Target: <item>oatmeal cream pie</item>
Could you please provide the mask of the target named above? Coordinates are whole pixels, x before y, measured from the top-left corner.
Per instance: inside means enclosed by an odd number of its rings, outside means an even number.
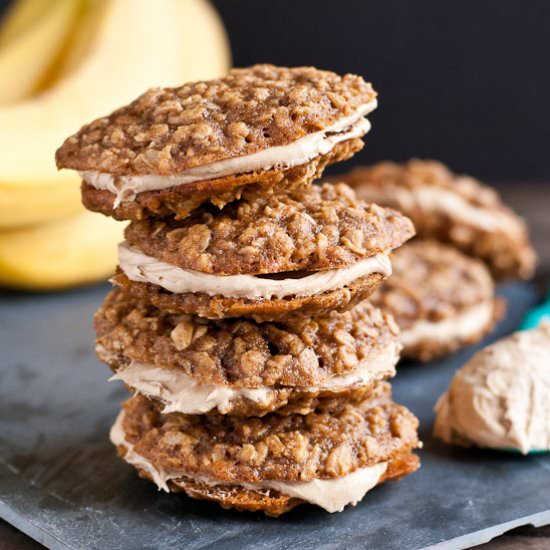
[[[358,168],[342,178],[355,188],[360,198],[382,205],[396,208],[411,218],[420,237],[431,238],[451,243],[470,255],[478,257],[486,262],[497,279],[528,278],[533,274],[536,260],[535,253],[529,241],[525,223],[513,211],[504,205],[496,191],[468,176],[454,174],[442,164],[434,161],[411,160],[403,165],[387,162],[383,162],[368,168]]]
[[[163,309],[173,312],[196,314],[206,318],[251,317],[258,321],[281,319],[296,311],[303,315],[316,315],[350,306],[364,298],[391,272],[389,253],[413,235],[414,229],[409,219],[394,211],[358,201],[353,191],[345,184],[324,184],[281,195],[259,195],[231,203],[220,210],[203,206],[183,220],[153,219],[132,222],[125,231],[126,242],[119,247],[119,272],[113,280],[119,286]]]
[[[390,317],[366,302],[342,313],[333,312],[318,318],[295,318],[284,323],[255,323],[244,319],[211,321],[195,316],[167,313],[129,295],[124,289],[114,289],[107,297],[95,318],[97,356],[115,371],[114,379],[122,381],[132,390],[160,403],[162,412],[177,412],[191,414],[219,413],[240,416],[261,416],[276,409],[279,414],[307,413],[314,409],[322,398],[345,398],[354,403],[368,395],[376,382],[394,376],[400,349],[397,327]]]
[[[402,357],[426,361],[449,354],[463,346],[476,343],[493,328],[495,323],[503,313],[504,303],[495,297],[494,283],[487,268],[481,261],[466,256],[454,248],[434,241],[415,240],[401,248],[392,257],[394,271],[392,276],[379,288],[372,298],[372,303],[393,316],[401,331],[400,337],[403,347]]]
[[[349,158],[363,146],[362,138],[371,127],[365,116],[377,107],[376,92],[361,77],[349,74],[343,76],[309,67],[286,68],[269,65],[258,65],[248,68],[231,70],[227,76],[217,80],[189,83],[177,88],[151,89],[130,104],[85,126],[61,146],[56,155],[58,167],[80,171],[83,179],[82,194],[85,207],[121,219],[142,219],[148,216],[173,216],[181,219],[201,203],[208,201],[220,206],[240,196],[244,188],[252,184],[259,184],[264,188],[288,189],[306,185],[321,175],[326,165]]]
[[[193,498],[217,501],[222,507],[250,511],[260,511],[275,517],[307,501],[331,512],[342,511],[347,504],[355,505],[376,485],[388,479],[396,479],[417,470],[419,459],[412,451],[420,445],[417,434],[418,420],[407,409],[392,402],[388,383],[380,383],[371,397],[355,404],[345,402],[320,404],[313,413],[282,416],[273,413],[265,417],[244,419],[221,415],[199,416],[176,413],[162,414],[159,405],[140,396],[128,399],[111,431],[111,438],[121,457],[136,468],[141,477],[151,480],[163,491],[184,492]]]

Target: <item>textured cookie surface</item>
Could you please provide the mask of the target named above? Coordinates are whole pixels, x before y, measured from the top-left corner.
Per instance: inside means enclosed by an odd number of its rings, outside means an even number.
[[[440,321],[456,315],[472,306],[484,301],[494,299],[494,284],[488,271],[481,262],[465,256],[455,249],[434,241],[415,240],[394,253],[392,258],[393,274],[381,287],[373,301],[391,309],[392,315],[401,328],[409,328],[416,320]]]
[[[193,498],[212,501],[216,502],[226,509],[234,508],[240,511],[262,512],[269,516],[276,517],[291,510],[300,504],[304,504],[303,500],[285,495],[272,489],[255,490],[233,485],[220,485],[214,486],[189,478],[179,478],[167,482],[172,492],[184,492],[189,496]],[[414,452],[404,452],[393,457],[387,462],[387,469],[377,483],[381,483],[390,480],[395,480],[412,473],[420,467],[419,457]],[[150,480],[150,475],[145,471],[138,469],[139,476]],[[125,449],[121,447],[118,452],[123,456]]]
[[[248,155],[270,147],[289,144],[309,134],[322,130],[356,111],[361,106],[371,102],[377,97],[371,86],[358,76],[348,74],[343,76],[309,67],[281,68],[270,65],[259,65],[244,69],[233,69],[222,79],[185,84],[178,88],[151,89],[130,104],[85,126],[75,135],[67,139],[56,155],[59,167],[106,172],[116,175],[137,175],[148,174],[171,175],[193,167],[223,159]]]
[[[130,296],[120,288],[110,293],[96,315],[95,322],[98,343],[106,349],[135,360],[170,368],[176,368],[202,382],[256,388],[267,386],[305,387],[320,384],[332,376],[350,372],[376,353],[379,347],[396,340],[397,330],[394,321],[366,302],[346,312],[334,313],[318,318],[291,319],[286,323],[256,323],[245,320],[208,321],[202,318],[164,312]]]
[[[378,396],[354,405],[343,403],[336,406],[320,406],[316,411],[306,415],[268,415],[261,419],[255,418],[244,419],[221,415],[197,416],[174,413],[162,415],[155,404],[140,396],[132,397],[124,406],[123,427],[126,439],[138,454],[144,457],[159,470],[177,473],[191,478],[200,476],[222,482],[242,482],[257,483],[265,480],[306,481],[318,478],[337,478],[351,473],[356,469],[387,461],[417,447],[419,443],[417,433],[418,421],[407,409],[392,402],[388,383],[383,383]]]
[[[446,166],[434,161],[412,160],[402,165],[385,162],[366,168],[359,168],[341,178],[354,187],[360,198],[396,208],[412,219],[419,236],[433,238],[451,243],[467,253],[483,259],[497,278],[527,278],[532,275],[535,264],[535,254],[529,242],[525,224],[513,211],[504,205],[496,192],[492,189],[471,177],[453,174]]]
[[[414,240],[395,252],[392,258],[393,275],[382,284],[372,297],[372,302],[384,311],[391,313],[401,330],[404,345],[403,356],[423,360],[427,360],[450,353],[464,345],[477,342],[492,329],[501,312],[501,304],[494,297],[495,288],[490,273],[482,262],[466,256],[455,248],[433,241]],[[481,308],[479,325],[475,326],[475,318],[461,323],[460,318],[470,316]],[[427,330],[421,330],[418,338],[406,339],[418,329],[419,325],[433,328],[432,334]],[[446,337],[437,333],[436,326],[447,326],[450,334]],[[471,325],[472,330],[464,333],[463,324]]]
[[[367,204],[357,199],[354,192],[345,184],[325,184],[283,195],[250,194],[247,198],[227,206],[220,211],[209,208],[201,208],[183,221],[149,219],[131,223],[124,234],[128,243],[148,255],[181,268],[221,275],[248,274],[268,274],[302,270],[313,271],[345,267],[378,253],[386,253],[399,246],[415,233],[409,219],[393,210]]]
[[[372,294],[384,279],[382,274],[376,273],[360,278],[345,286],[310,296],[291,296],[282,298],[260,299],[230,298],[219,295],[213,296],[203,293],[188,293],[174,294],[154,284],[131,281],[120,269],[111,280],[114,284],[123,288],[132,296],[164,311],[175,314],[180,313],[196,315],[209,319],[237,318],[242,317],[252,319],[258,322],[271,321],[284,321],[292,317],[301,317],[324,316],[333,311],[344,311],[354,306]]]

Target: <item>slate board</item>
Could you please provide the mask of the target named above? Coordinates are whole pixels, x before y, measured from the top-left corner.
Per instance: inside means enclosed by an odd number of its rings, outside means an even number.
[[[403,480],[383,485],[370,493],[362,504],[333,516],[311,506],[303,506],[277,520],[257,515],[225,511],[215,505],[157,492],[152,485],[139,479],[131,468],[118,459],[108,439],[108,430],[126,393],[118,383],[107,384],[108,369],[93,357],[91,316],[107,291],[106,285],[89,290],[54,295],[0,294],[0,516],[51,549],[166,549],[175,547],[193,549],[298,549],[373,548],[381,550],[430,548],[459,549],[483,542],[513,527],[529,523],[537,526],[550,523],[550,455],[523,457],[513,454],[451,448],[431,439],[434,402],[447,385],[453,373],[475,350],[464,351],[445,361],[425,366],[402,365],[393,386],[396,400],[410,407],[420,417],[425,448],[421,453],[423,465],[419,472]],[[509,300],[509,315],[490,339],[513,330],[538,297],[533,287],[519,283],[502,290]]]

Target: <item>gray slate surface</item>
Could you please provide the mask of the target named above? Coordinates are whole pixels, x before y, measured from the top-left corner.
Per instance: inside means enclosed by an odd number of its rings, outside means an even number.
[[[550,523],[550,455],[521,456],[512,454],[451,448],[431,439],[432,407],[438,395],[445,389],[455,369],[469,357],[474,350],[464,351],[441,363],[425,366],[403,365],[394,383],[395,399],[411,408],[420,417],[425,448],[421,453],[423,466],[419,472],[399,482],[387,484],[374,490],[361,505],[334,516],[305,505],[278,520],[221,510],[215,505],[157,492],[151,484],[138,479],[131,468],[117,459],[108,439],[108,429],[126,392],[117,384],[107,384],[108,370],[93,357],[91,317],[108,288],[103,287],[58,295],[1,294],[0,300],[0,515],[48,547],[58,549],[161,549],[174,548],[258,549],[298,548],[302,549],[365,548],[385,549],[462,548],[483,542],[515,526],[530,523],[537,525]],[[516,285],[503,289],[510,302],[509,315],[492,338],[513,330],[537,298],[534,289],[526,285]]]

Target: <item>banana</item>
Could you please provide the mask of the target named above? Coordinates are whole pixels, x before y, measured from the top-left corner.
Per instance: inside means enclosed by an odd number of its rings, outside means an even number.
[[[0,182],[0,232],[5,229],[24,227],[37,223],[42,223],[69,216],[82,211],[83,207],[80,203],[80,192],[78,181],[73,178],[69,182],[64,179],[51,181],[48,186],[41,183],[35,183],[31,180],[23,184],[19,182]]]
[[[84,284],[104,279],[112,273],[117,261],[116,243],[122,239],[124,224],[102,216],[85,211],[73,217],[23,229],[0,231],[0,285],[10,287],[37,290],[49,290]]]
[[[81,13],[79,20],[65,49],[64,55],[61,58],[56,69],[51,76],[53,81],[59,80],[65,77],[75,70],[79,65],[88,55],[92,46],[106,9],[109,0],[81,0],[82,4]]]
[[[180,83],[212,78],[225,75],[231,65],[231,57],[228,39],[220,17],[210,3],[200,0],[187,0],[185,11],[182,15],[186,23],[187,66],[184,79]],[[205,29],[208,29],[208,38],[205,40]]]
[[[11,3],[6,13],[1,20],[0,35],[0,48],[11,42],[29,29],[36,21],[40,19],[51,5],[51,0],[19,0]]]
[[[31,14],[26,12],[21,15],[22,19],[15,17],[18,12],[14,12],[13,19],[8,19],[5,42],[0,48],[0,100],[0,105],[6,104],[26,98],[39,89],[42,80],[62,48],[71,25],[74,21],[78,12],[79,0],[56,0],[35,15],[35,19],[26,30],[18,28],[30,18]]]
[[[227,38],[217,15],[208,3],[201,0],[108,0],[87,49],[87,55],[72,71],[43,93],[31,99],[0,108],[0,229],[47,221],[79,212],[78,176],[67,171],[57,172],[53,153],[66,137],[76,131],[82,124],[107,113],[133,99],[149,87],[178,85],[189,80],[216,77],[226,72],[229,62]],[[200,64],[193,60],[194,55],[200,58]]]
[[[64,31],[64,44],[58,55],[54,66],[43,74],[41,86],[47,91],[27,100],[0,107],[0,147],[5,147],[0,158],[0,285],[35,290],[48,290],[83,284],[106,278],[112,272],[117,262],[115,244],[122,239],[123,224],[83,210],[80,203],[79,178],[69,172],[56,172],[52,155],[64,138],[85,122],[102,115],[127,102],[152,85],[177,85],[190,80],[213,78],[226,72],[230,62],[228,43],[222,24],[213,8],[203,0],[68,0],[80,4],[73,20],[73,31]],[[27,26],[44,24],[46,8],[54,3],[49,0],[19,0],[0,30],[0,61],[3,50],[30,35]]]

